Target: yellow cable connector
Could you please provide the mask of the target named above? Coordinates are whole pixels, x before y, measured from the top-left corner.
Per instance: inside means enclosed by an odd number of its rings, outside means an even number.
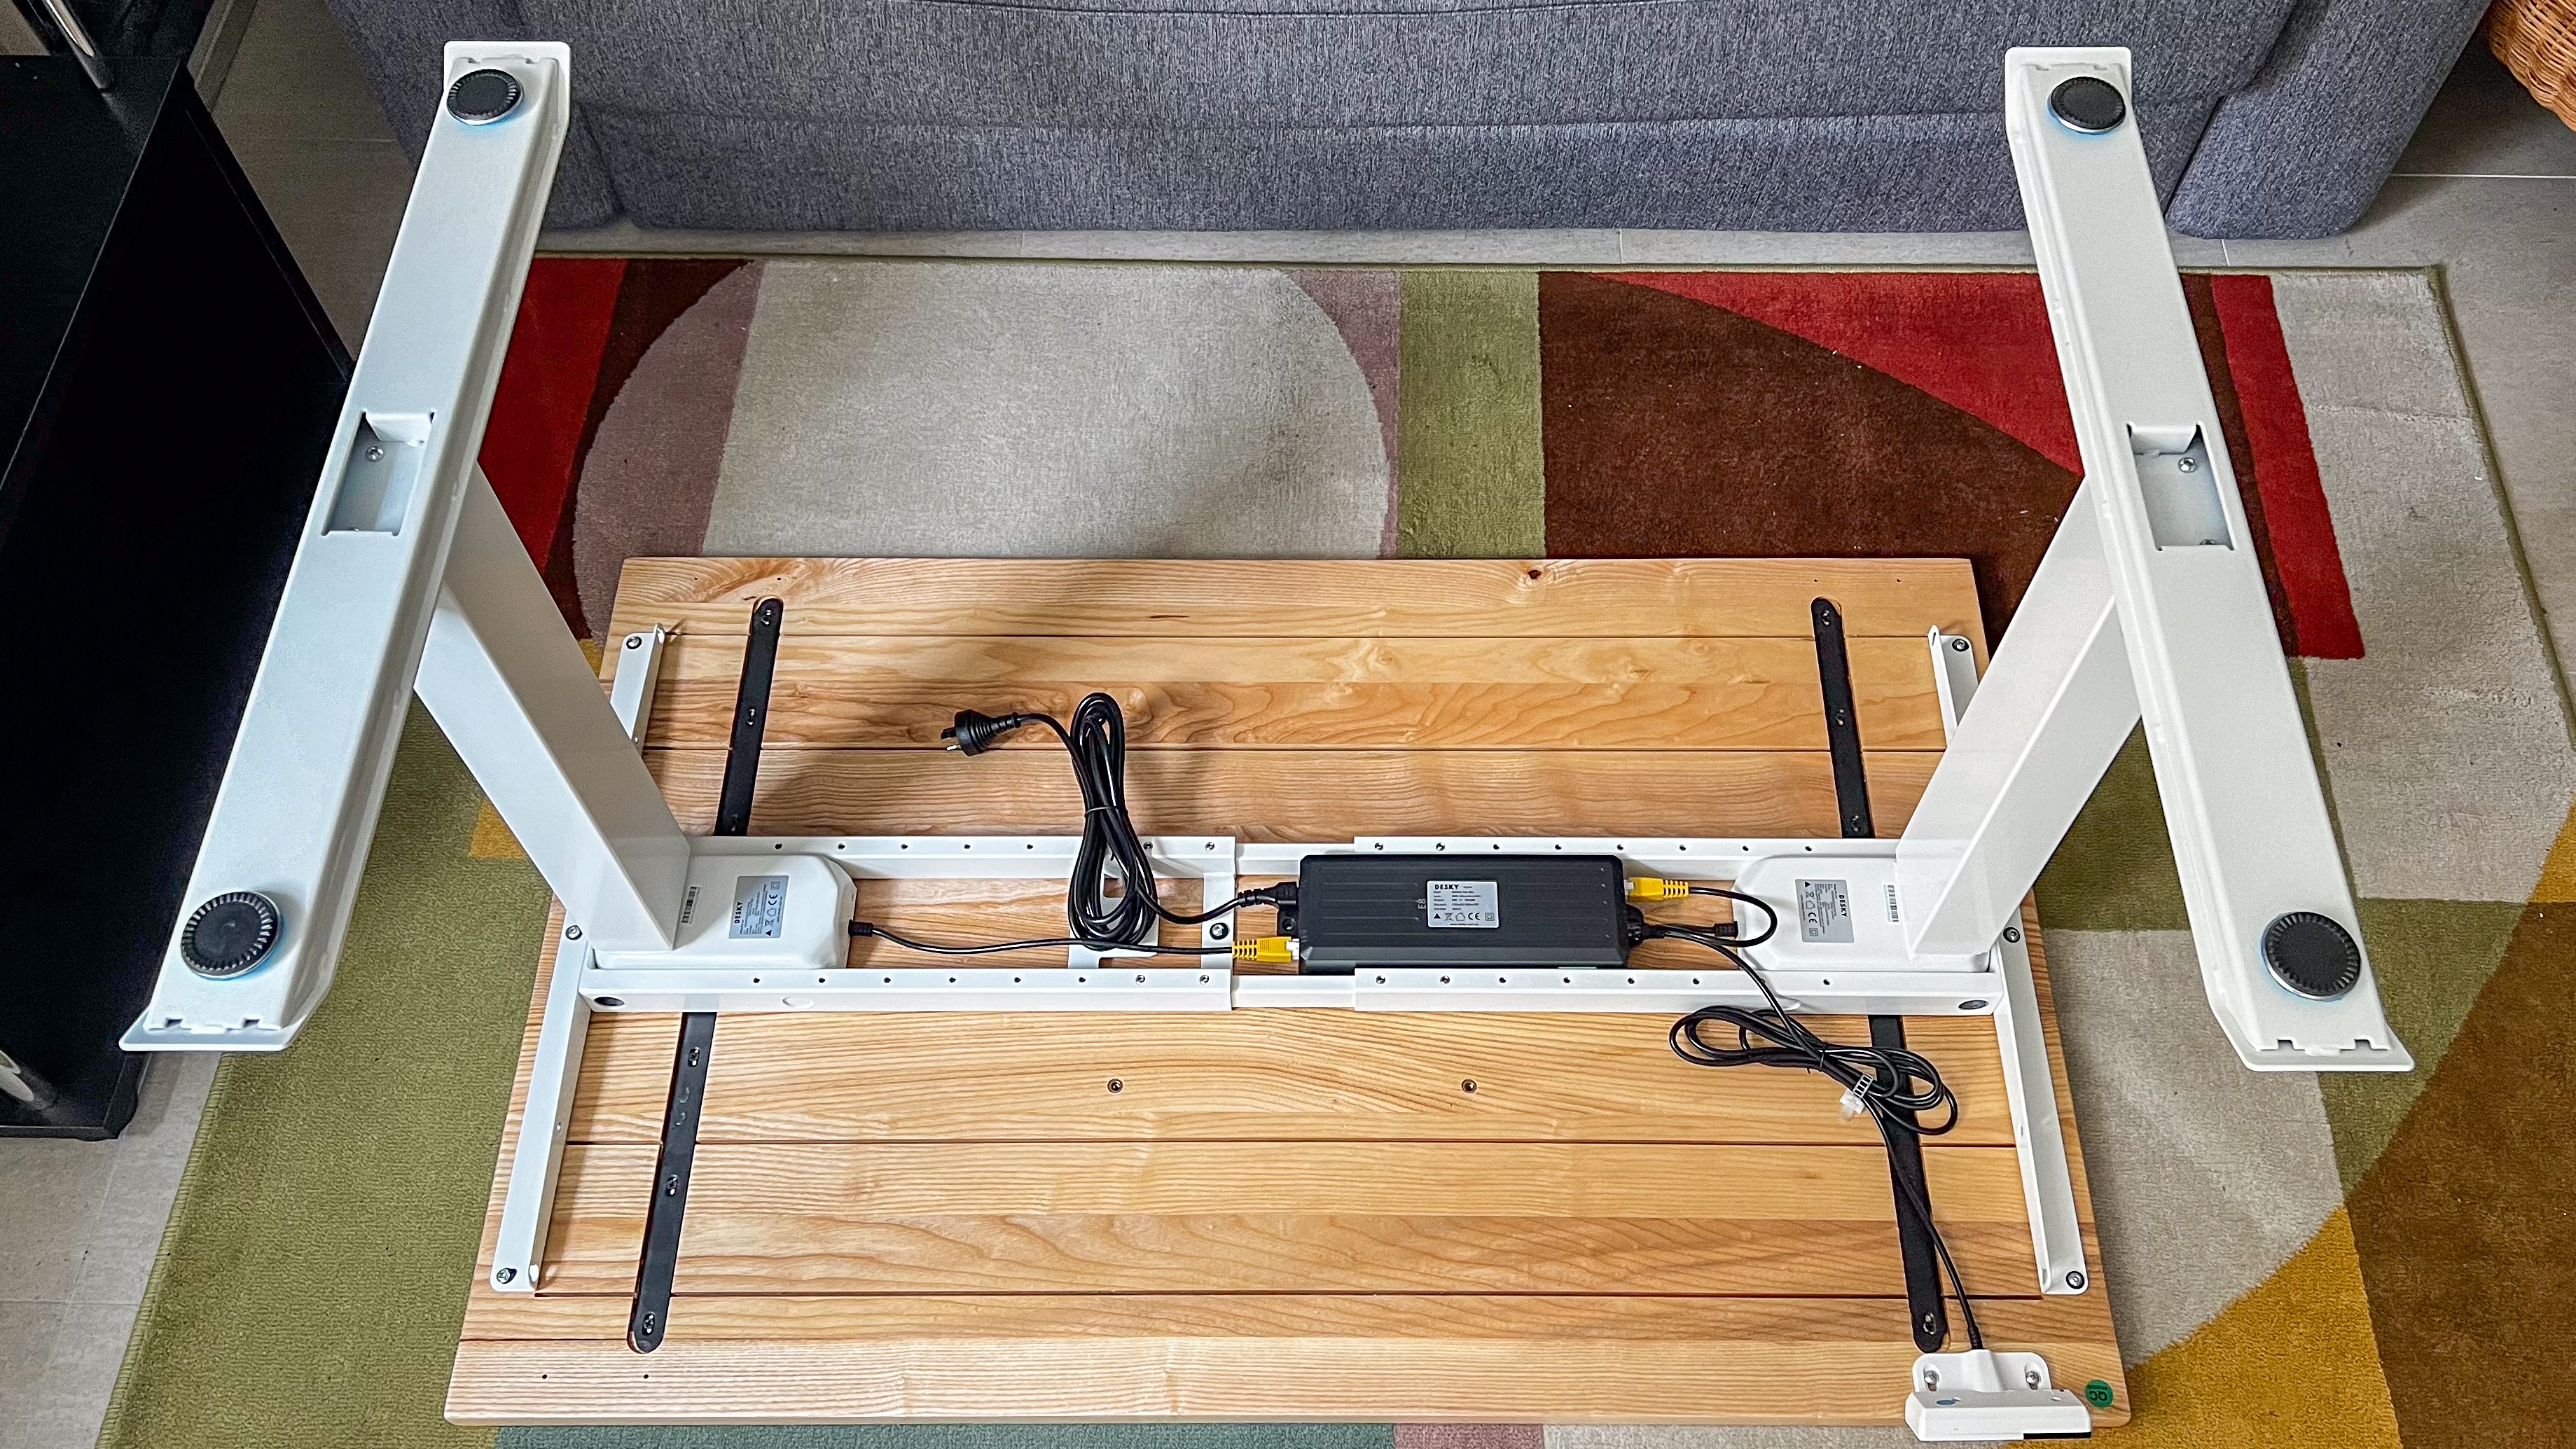
[[[1233,960],[1271,964],[1292,964],[1296,959],[1293,940],[1282,935],[1237,942],[1233,948]]]
[[[1685,898],[1690,892],[1689,882],[1649,877],[1630,877],[1625,882],[1627,900],[1634,902],[1642,902]]]

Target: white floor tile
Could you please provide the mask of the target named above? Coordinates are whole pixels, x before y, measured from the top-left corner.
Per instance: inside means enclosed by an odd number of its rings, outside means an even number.
[[[93,1234],[121,1143],[14,1137],[0,1139],[0,1240],[0,1303],[59,1303],[69,1301],[79,1280],[84,1252]]]

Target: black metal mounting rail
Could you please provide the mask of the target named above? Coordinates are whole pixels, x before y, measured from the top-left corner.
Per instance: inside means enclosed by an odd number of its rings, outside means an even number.
[[[1842,618],[1834,602],[1818,597],[1811,606],[1827,735],[1843,837],[1862,838],[1875,835]],[[1908,1130],[1891,1133],[1888,1139],[1891,1186],[1909,1307],[1909,1324],[1919,1352],[1936,1352],[1947,1339],[1948,1328],[1940,1265],[1930,1232],[1906,1203],[1908,1183],[1919,1201],[1930,1204],[1919,1136]],[[1873,1046],[1902,1048],[1906,1045],[1903,1017],[1876,1014],[1868,1019]],[[1909,1129],[1917,1120],[1911,1111],[1894,1110],[1889,1114]]]
[[[628,1344],[637,1353],[650,1353],[661,1345],[667,1327],[709,1063],[718,1016],[707,1012],[683,1014],[629,1323]],[[713,834],[747,835],[783,617],[783,601],[771,597],[757,604],[751,620]]]

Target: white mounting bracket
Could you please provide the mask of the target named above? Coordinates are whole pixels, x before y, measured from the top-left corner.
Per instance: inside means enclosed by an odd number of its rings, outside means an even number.
[[[2076,1393],[2053,1387],[2045,1359],[2037,1354],[1974,1350],[1920,1355],[1913,1364],[1914,1386],[1905,1406],[1906,1422],[1917,1438],[1926,1441],[1981,1441],[2091,1437],[2091,1412]]]

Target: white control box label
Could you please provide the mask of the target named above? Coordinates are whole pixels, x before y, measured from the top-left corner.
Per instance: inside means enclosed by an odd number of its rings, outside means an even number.
[[[728,936],[733,939],[759,938],[776,939],[782,936],[788,877],[784,875],[738,876],[735,891],[735,898]]]
[[[1854,941],[1854,926],[1849,899],[1848,883],[1843,880],[1800,880],[1796,881],[1801,941],[1819,943],[1850,943]]]
[[[1425,904],[1428,926],[1435,929],[1499,929],[1499,889],[1496,881],[1431,881],[1426,884]]]

